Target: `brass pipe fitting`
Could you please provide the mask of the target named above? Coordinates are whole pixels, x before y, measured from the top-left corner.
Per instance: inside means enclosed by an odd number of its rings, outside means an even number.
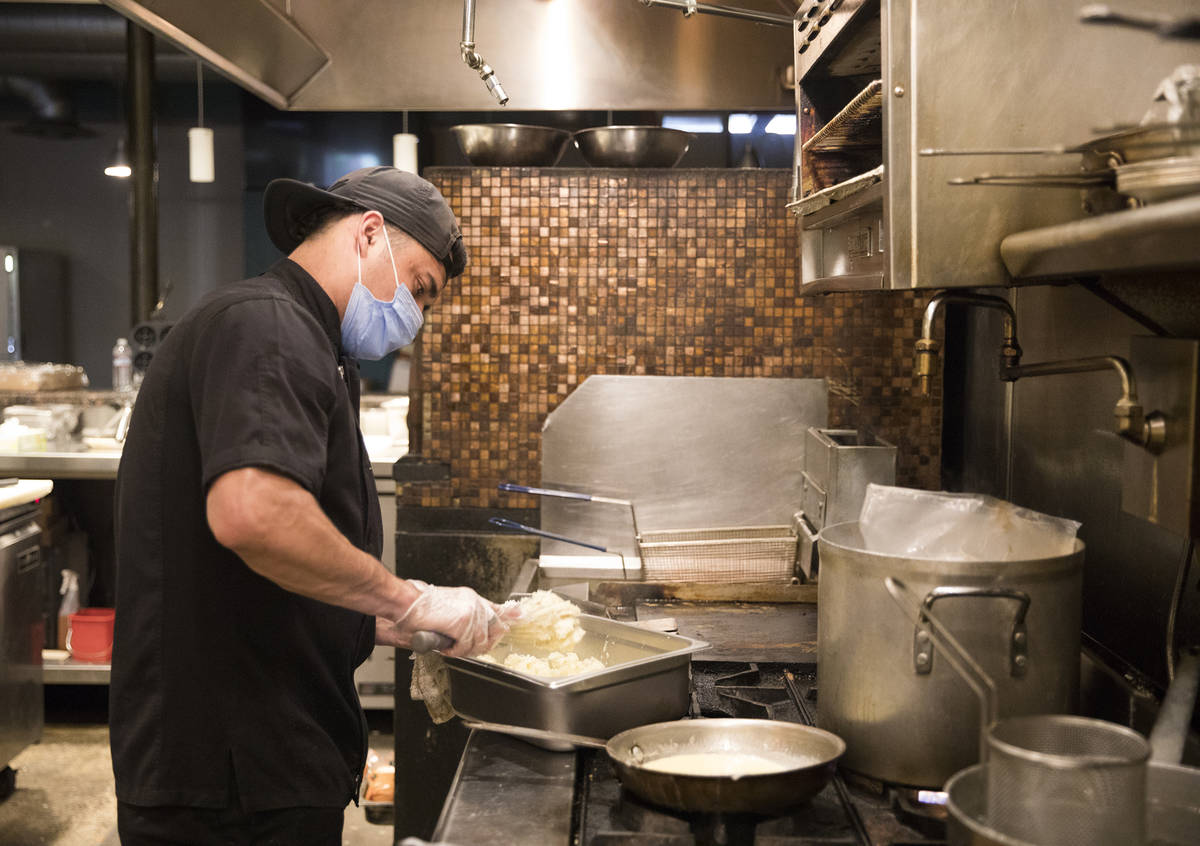
[[[916,374],[919,380],[921,396],[927,396],[931,395],[932,381],[937,371],[937,366],[940,344],[934,339],[921,338],[916,343]]]

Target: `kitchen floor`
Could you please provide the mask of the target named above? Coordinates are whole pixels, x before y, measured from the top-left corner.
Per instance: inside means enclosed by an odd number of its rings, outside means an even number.
[[[120,846],[116,834],[116,804],[108,743],[106,686],[51,686],[46,688],[46,723],[41,742],[26,748],[9,765],[17,771],[15,792],[0,804],[0,844],[18,846]],[[343,846],[391,846],[392,826],[368,823],[363,809],[352,804],[346,807]],[[391,759],[393,746],[391,711],[368,711],[371,748]]]

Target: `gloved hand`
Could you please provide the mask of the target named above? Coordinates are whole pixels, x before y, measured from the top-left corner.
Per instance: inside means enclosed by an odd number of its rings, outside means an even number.
[[[520,612],[512,605],[499,606],[485,599],[470,588],[433,586],[414,580],[409,582],[421,591],[402,616],[392,624],[391,640],[397,645],[409,647],[413,633],[424,630],[446,635],[455,641],[454,646],[441,651],[448,656],[465,657],[486,652],[500,639]]]

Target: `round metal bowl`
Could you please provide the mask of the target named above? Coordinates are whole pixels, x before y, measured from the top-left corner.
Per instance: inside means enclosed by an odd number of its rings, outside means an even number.
[[[694,136],[684,131],[655,126],[605,126],[577,131],[573,136],[574,142],[587,162],[594,167],[621,167],[670,168],[675,166],[686,152]]]
[[[495,166],[528,167],[554,165],[561,156],[571,136],[567,131],[545,126],[513,124],[462,124],[451,128],[464,154],[472,166]]]

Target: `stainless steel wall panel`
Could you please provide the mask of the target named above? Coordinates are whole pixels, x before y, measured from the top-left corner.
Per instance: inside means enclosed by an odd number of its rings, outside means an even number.
[[[1172,587],[1189,540],[1122,510],[1123,443],[1113,431],[1113,406],[1121,391],[1118,378],[1112,371],[1022,379],[1012,385],[1011,484],[993,491],[1021,505],[1081,521],[1080,535],[1087,545],[1084,575],[1083,631],[1134,667],[1165,683],[1165,632]],[[1024,362],[1107,354],[1129,357],[1132,337],[1146,335],[1145,328],[1080,287],[1032,287],[1013,290]],[[988,479],[999,485],[1006,474],[1004,444],[996,444],[997,432],[1004,429],[1006,388],[998,382],[995,355],[999,347],[999,330],[989,319],[971,322],[966,341],[973,354],[967,375],[966,427],[985,448],[965,450],[964,486],[969,490],[982,488]],[[1192,582],[1179,621],[1180,643],[1200,636],[1200,597]]]
[[[1150,33],[1080,23],[1077,4],[1025,0],[967,3],[948,0],[881,0],[881,27],[884,199],[882,212],[888,262],[884,287],[905,289],[1009,285],[1011,278],[1000,258],[999,243],[1007,235],[1086,218],[1079,189],[950,185],[948,180],[989,174],[1076,173],[1081,167],[1081,154],[1031,155],[921,155],[923,150],[963,152],[1080,145],[1113,126],[1137,124],[1150,107],[1159,83],[1178,66],[1196,62],[1196,48],[1188,41],[1159,39]],[[798,111],[815,92],[836,90],[818,62],[812,62],[812,77],[801,74],[797,91]],[[807,257],[803,281],[815,292],[858,287],[860,274],[811,276]],[[1142,11],[1166,15],[1194,13],[1194,0],[1157,0]],[[843,223],[841,234],[831,233],[833,240],[855,244],[859,238],[853,226]],[[826,243],[822,263],[836,270],[835,249]],[[859,221],[860,233],[867,234],[877,216],[873,211]],[[801,225],[820,226],[814,219]]]
[[[820,379],[668,377],[662,376],[591,376],[547,418],[542,439],[543,485],[633,500],[640,530],[788,524],[801,505],[806,431],[811,426],[826,426],[828,411],[826,382]],[[638,556],[628,507],[543,498],[541,529],[618,550],[632,559]],[[542,555],[596,556],[600,553],[553,541],[543,541]]]
[[[909,243],[911,254],[907,266],[895,265],[894,285],[939,287],[1007,284],[1009,278],[997,252],[998,240],[1006,234],[1084,217],[1078,190],[948,186],[946,180],[985,173],[1072,172],[1079,169],[1079,156],[979,156],[921,157],[918,151],[925,148],[966,149],[1029,147],[1085,142],[1102,128],[1138,122],[1149,107],[1156,87],[1177,65],[1196,62],[1196,47],[1184,41],[1167,41],[1126,29],[1080,24],[1077,4],[1023,0],[1005,3],[963,3],[950,0],[906,0],[889,4],[893,17],[909,13],[915,21],[910,58],[891,54],[893,72],[903,63],[914,73],[903,98],[887,85],[897,132],[891,139],[905,148],[894,155],[911,169],[914,193],[911,210],[892,204],[892,230]],[[1179,15],[1195,11],[1194,0],[1157,0],[1144,10]],[[910,112],[917,129],[906,137],[893,112],[899,108]]]
[[[1197,503],[1197,469],[1200,465],[1200,452],[1197,448],[1197,402],[1200,395],[1200,340],[1133,337],[1130,362],[1137,379],[1138,396],[1146,413],[1160,412],[1164,418],[1166,442],[1160,453],[1153,454],[1130,443],[1124,444],[1122,506],[1125,511],[1143,518],[1170,531],[1195,537],[1200,536],[1200,508]]]

